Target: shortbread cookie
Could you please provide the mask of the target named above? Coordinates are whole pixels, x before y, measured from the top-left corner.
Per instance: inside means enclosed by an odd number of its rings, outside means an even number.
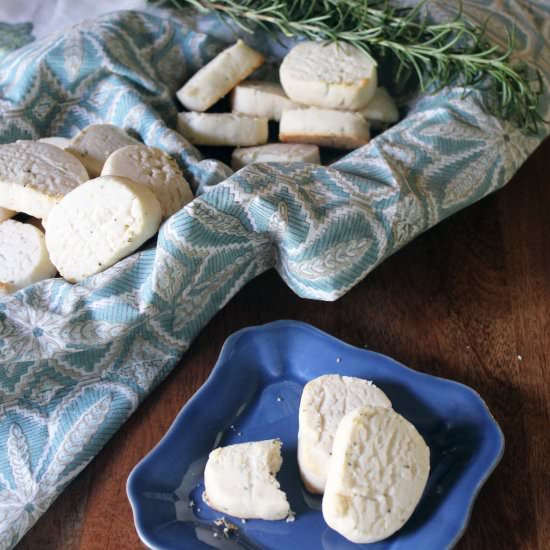
[[[355,46],[341,42],[333,43],[306,41],[298,44],[286,55],[280,67],[280,81],[288,97],[295,102],[329,109],[358,110],[364,108],[375,93],[377,85],[377,68],[375,60],[365,52]]]
[[[15,211],[0,207],[0,222],[4,221],[13,217],[16,213]]]
[[[323,516],[329,526],[354,543],[364,544],[382,540],[392,535],[406,523],[416,507],[423,493],[430,472],[430,451],[422,437],[412,424],[392,409],[377,407],[361,407],[346,415],[340,423],[334,439],[333,452],[329,465],[327,481],[322,503]]]
[[[322,493],[325,486],[335,433],[342,418],[357,407],[368,405],[391,408],[391,403],[385,394],[370,381],[358,378],[332,374],[318,377],[312,380],[305,385],[301,398],[299,412],[298,462],[301,475],[307,489],[316,493]]]
[[[238,148],[233,150],[232,154],[231,163],[233,169],[237,170],[247,165],[262,162],[304,162],[320,164],[320,154],[319,149],[316,145],[304,144],[269,143],[269,144],[253,147]]]
[[[0,224],[0,284],[2,288],[0,293],[7,294],[44,279],[52,277],[56,274],[56,269],[50,260],[46,246],[43,232],[32,225],[12,220],[6,220]]]
[[[95,177],[99,176],[106,160],[113,152],[125,146],[139,144],[139,141],[131,137],[122,129],[116,126],[109,124],[94,124],[85,128],[71,140],[70,146],[67,151],[79,158],[89,172],[90,177]]]
[[[0,296],[6,296],[16,291],[17,289],[14,285],[7,283],[1,283],[0,281]]]
[[[67,194],[88,179],[88,174],[81,162],[72,155],[53,145],[31,141],[21,141],[16,143],[0,145],[0,203],[1,207],[28,214],[41,219],[46,217],[53,206]]]
[[[222,513],[245,519],[256,518],[268,520],[280,520],[289,516],[290,510],[286,496],[275,477],[282,465],[281,448],[281,441],[276,439],[230,445],[217,448],[210,453],[204,474],[205,491],[204,498],[210,507]]]
[[[78,282],[109,267],[122,258],[132,253],[157,232],[161,219],[161,208],[158,200],[149,188],[126,178],[114,176],[103,176],[87,182],[64,197],[62,201],[53,208],[45,223],[46,233],[46,244],[52,261],[64,278],[71,282]]]
[[[232,113],[205,113],[183,112],[178,114],[178,131],[193,144],[200,145],[237,146],[250,146],[266,143],[268,138],[268,118],[251,117]]]
[[[273,120],[279,121],[283,110],[288,110],[303,107],[303,106],[291,101],[286,95],[281,85],[273,82],[251,80],[242,82],[231,92],[231,103],[232,111],[238,113],[250,116],[263,117]]]
[[[51,136],[53,137],[48,137],[40,138],[38,141],[42,143],[47,143],[55,146],[60,148],[64,150],[68,148],[71,144],[71,140],[67,138],[61,137]]]
[[[195,111],[205,111],[228,93],[231,89],[248,76],[263,63],[264,57],[259,53],[246,45],[242,40],[238,40],[235,44],[224,50],[192,76],[182,88],[176,94],[178,99],[187,109]]]
[[[378,87],[374,96],[369,102],[365,108],[360,111],[372,127],[380,128],[388,124],[395,123],[399,118],[398,110],[394,100],[393,100],[384,87]]]
[[[160,202],[163,218],[170,216],[194,198],[189,185],[174,159],[159,149],[139,144],[127,146],[117,150],[108,157],[101,172],[101,176],[122,176],[147,186],[155,195]]]
[[[365,145],[370,139],[369,125],[363,116],[358,113],[316,108],[307,108],[295,110],[284,111],[280,121],[279,138],[281,142],[309,143],[329,147],[344,149],[353,149]]]

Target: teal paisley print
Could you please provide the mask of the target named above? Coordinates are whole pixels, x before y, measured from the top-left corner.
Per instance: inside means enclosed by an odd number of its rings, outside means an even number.
[[[199,331],[244,284],[273,266],[299,296],[332,301],[343,295],[388,256],[439,221],[505,185],[545,135],[547,127],[537,136],[526,136],[506,122],[487,116],[481,94],[450,87],[435,95],[416,98],[403,121],[330,166],[303,164],[258,164],[234,173],[221,162],[205,159],[174,130],[177,107],[173,94],[183,82],[225,46],[221,33],[200,32],[178,20],[139,12],[116,12],[79,25],[64,33],[30,43],[0,60],[0,143],[49,135],[71,136],[88,124],[101,121],[114,123],[139,135],[144,142],[167,151],[177,159],[199,196],[163,224],[155,244],[125,259],[104,272],[73,286],[59,278],[41,282],[0,300],[0,549],[12,548],[69,483],[79,473],[149,393],[178,362]],[[532,63],[550,59],[548,25],[538,29],[535,22],[549,20],[535,3],[527,11],[510,0],[499,11],[499,20],[515,21],[523,35],[522,56]],[[475,15],[488,12],[489,0],[464,3]],[[445,3],[433,2],[435,12]]]
[[[29,22],[23,23],[16,23],[12,24],[4,22],[0,22],[0,59],[6,54],[23,46],[34,40],[32,34],[33,24]]]

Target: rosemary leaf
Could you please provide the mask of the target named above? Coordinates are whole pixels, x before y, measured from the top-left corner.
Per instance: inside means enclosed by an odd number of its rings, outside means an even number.
[[[489,41],[486,32],[487,22],[476,28],[464,19],[461,8],[455,19],[441,23],[428,22],[421,14],[426,0],[421,1],[414,8],[395,8],[386,0],[169,0],[179,9],[192,8],[204,14],[214,12],[232,21],[245,32],[252,33],[259,28],[290,37],[304,37],[311,40],[343,41],[352,44],[378,59],[390,57],[398,64],[393,77],[397,85],[412,74],[421,90],[434,92],[446,86],[455,84],[483,89],[488,95],[487,108],[494,115],[511,121],[527,132],[536,133],[543,120],[538,110],[539,99],[543,90],[542,76],[538,70],[530,72],[525,64],[512,64],[511,59],[514,49],[514,31],[508,31],[507,48],[503,50]]]

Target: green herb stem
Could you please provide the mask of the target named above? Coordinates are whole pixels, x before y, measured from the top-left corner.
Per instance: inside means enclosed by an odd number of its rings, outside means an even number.
[[[425,0],[420,2],[413,8],[395,8],[386,0],[170,0],[179,9],[193,8],[204,14],[213,12],[229,19],[245,32],[252,33],[259,28],[272,32],[277,31],[288,37],[304,37],[311,40],[341,41],[354,45],[378,59],[391,54],[397,64],[394,79],[397,85],[407,80],[412,75],[422,90],[436,91],[446,86],[457,84],[466,87],[481,87],[488,95],[487,108],[492,114],[511,121],[526,131],[536,133],[543,120],[538,110],[539,99],[542,92],[542,79],[539,71],[529,71],[525,64],[513,64],[511,60],[514,49],[514,33],[509,31],[507,37],[507,46],[504,50],[487,39],[486,24],[479,27],[472,26],[464,19],[461,10],[454,20],[442,23],[430,23],[421,15]]]

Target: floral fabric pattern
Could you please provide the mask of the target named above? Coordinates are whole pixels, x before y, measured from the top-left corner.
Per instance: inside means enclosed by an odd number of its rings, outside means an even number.
[[[32,30],[33,26],[31,22],[25,23],[19,23],[13,24],[2,22],[0,20],[0,59],[9,52],[17,49],[33,41]]]

